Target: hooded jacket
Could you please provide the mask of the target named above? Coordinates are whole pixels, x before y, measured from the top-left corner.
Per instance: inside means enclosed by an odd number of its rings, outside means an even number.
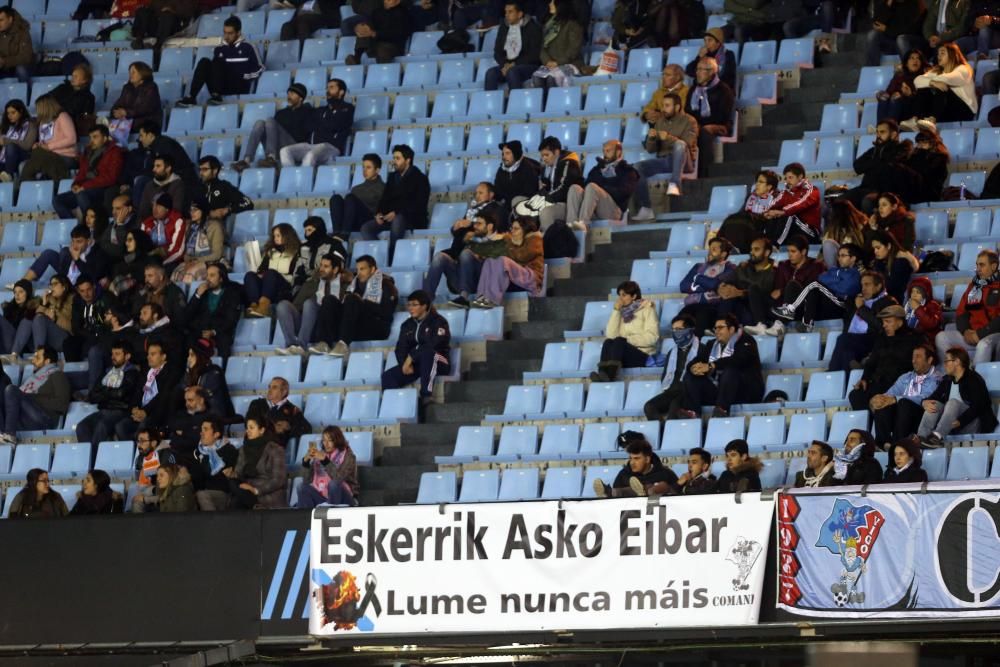
[[[566,203],[568,191],[571,186],[584,184],[580,159],[578,153],[562,150],[555,166],[550,169],[544,169],[541,181],[540,193],[544,195],[546,200],[551,203]]]
[[[620,337],[624,337],[628,343],[648,355],[654,354],[657,350],[659,339],[659,318],[651,300],[644,299],[634,314],[630,322],[624,322],[619,309],[613,307],[606,329],[606,336],[609,340]]]
[[[727,468],[718,479],[716,493],[723,494],[759,491],[762,489],[759,474],[763,468],[763,464],[758,457],[751,457],[731,470]]]
[[[512,141],[501,145],[510,148],[515,160],[514,168],[510,170],[504,168],[502,164],[497,170],[494,182],[495,200],[509,206],[514,197],[522,197],[529,198],[537,194],[539,189],[539,179],[542,172],[541,165],[536,161],[523,155],[523,150],[519,141]]]
[[[932,341],[942,328],[943,320],[941,304],[934,299],[931,282],[927,277],[920,275],[911,280],[906,289],[904,307],[908,308],[909,297],[914,288],[919,289],[924,295],[925,303],[914,311],[916,321],[912,323],[908,320],[907,324]]]
[[[956,310],[956,326],[959,332],[964,332],[970,329],[975,330],[981,338],[991,334],[1000,332],[1000,279],[992,280],[983,287],[981,300],[977,303],[969,304],[968,300],[969,294],[974,286],[971,282],[963,294]]]
[[[11,26],[6,32],[0,32],[0,59],[2,63],[0,69],[8,70],[20,66],[28,66],[34,62],[34,55],[30,32],[30,27],[26,19],[15,11]]]
[[[231,215],[254,209],[254,203],[248,196],[244,194],[234,185],[228,181],[218,178],[204,184],[206,201],[209,210],[229,208]]]
[[[637,188],[640,177],[636,169],[623,158],[614,163],[614,175],[610,177],[606,176],[603,171],[608,164],[603,157],[597,159],[597,164],[590,171],[587,177],[586,184],[592,183],[598,185],[610,195],[620,210],[624,211],[628,209],[629,200]]]
[[[853,168],[856,173],[862,175],[861,188],[879,190],[883,179],[884,169],[894,169],[898,164],[907,160],[914,147],[910,140],[900,141],[896,140],[882,143],[876,143],[870,148],[854,160]]]
[[[171,209],[164,221],[165,244],[159,247],[163,249],[163,264],[171,264],[183,260],[185,250],[186,232],[187,223],[178,211]],[[152,238],[157,224],[155,217],[151,215],[142,222],[142,231]]]

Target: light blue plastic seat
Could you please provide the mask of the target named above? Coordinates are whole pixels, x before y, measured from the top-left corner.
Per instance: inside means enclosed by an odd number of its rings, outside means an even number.
[[[616,119],[594,119],[589,121],[583,145],[588,148],[593,147],[595,150],[603,145],[607,140],[620,140],[621,130],[620,121]]]
[[[714,453],[721,453],[727,443],[735,439],[744,439],[745,423],[743,417],[729,417],[727,418],[713,418],[709,419],[704,445],[707,450]]]
[[[629,75],[658,75],[663,67],[664,60],[662,48],[657,47],[655,48],[648,48],[630,49],[628,56],[628,60],[625,73]]]
[[[747,186],[714,186],[711,194],[708,211],[709,215],[714,218],[719,217],[723,217],[739,210],[742,208],[747,197]]]
[[[348,359],[344,380],[345,384],[375,384],[379,383],[383,369],[383,355],[381,351],[371,352],[358,351],[351,354]]]
[[[540,385],[508,386],[503,415],[507,417],[514,417],[541,412],[543,400],[544,388]]]
[[[611,452],[615,451],[617,438],[619,434],[619,425],[615,422],[587,423],[584,428],[579,450],[581,454],[605,452]]]
[[[229,137],[227,138],[210,138],[203,141],[201,146],[200,157],[204,157],[213,156],[217,158],[224,164],[234,160],[236,157],[236,149],[235,138]]]
[[[551,88],[547,99],[545,103],[545,114],[575,115],[580,112],[582,104],[582,88],[578,86],[571,86],[567,87],[561,87]]]
[[[990,235],[990,228],[992,220],[992,209],[965,209],[958,212],[953,232],[953,238],[966,238],[984,236]]]
[[[379,405],[381,397],[379,391],[351,391],[346,393],[344,400],[341,417],[341,422],[357,422],[367,420],[373,420],[378,417]]]
[[[293,18],[296,10],[292,9],[284,9],[270,8],[266,14],[266,24],[263,36],[276,41],[280,36],[281,27]],[[274,45],[275,41],[269,42]]]
[[[783,165],[793,162],[797,162],[803,164],[813,164],[815,160],[816,142],[810,138],[803,140],[786,140],[782,141],[778,164]]]
[[[343,369],[343,359],[341,358],[324,355],[310,355],[307,363],[305,375],[302,383],[306,386],[322,386],[338,382],[341,380]]]
[[[739,100],[749,103],[758,104],[776,104],[778,95],[777,73],[773,72],[743,75],[739,93]]]
[[[985,446],[977,446],[973,447],[952,447],[949,465],[945,479],[950,480],[982,480],[988,478],[988,460],[989,448]]]
[[[951,187],[961,187],[963,184],[968,192],[977,196],[982,192],[985,184],[986,176],[986,171],[971,171],[969,172],[954,172],[950,173],[947,185]]]
[[[353,247],[352,256],[356,258],[365,255],[371,255],[376,261],[378,266],[388,266],[388,240],[373,240],[371,241],[356,241]]]
[[[976,136],[976,131],[972,128],[962,128],[960,129],[942,129],[939,133],[942,140],[945,144],[953,158],[961,159],[971,157],[973,153],[974,144]]]
[[[402,94],[396,96],[395,100],[392,106],[392,112],[391,119],[398,122],[410,122],[427,117],[428,97],[426,94]],[[423,144],[421,140],[419,153],[423,151]],[[401,131],[396,130],[394,136]],[[394,145],[400,142],[393,141]],[[419,132],[422,136],[423,131]]]
[[[540,498],[544,500],[549,500],[563,498],[580,498],[582,493],[583,471],[582,467],[559,467],[547,469]]]
[[[421,268],[425,267],[429,264],[430,256],[430,240],[427,238],[411,238],[409,239],[401,239],[397,242],[391,266],[391,268],[396,270],[410,268]]]
[[[504,104],[503,91],[486,91],[478,92],[471,96],[468,112],[469,120],[478,119],[484,120],[504,116]]]
[[[551,418],[557,416],[562,416],[568,413],[579,413],[582,409],[584,402],[583,384],[560,384],[549,386],[546,396],[545,407],[543,411],[545,418]]]
[[[37,231],[37,224],[34,222],[8,222],[3,227],[2,237],[0,237],[0,252],[20,251],[21,250],[35,247],[35,242]],[[64,242],[68,239],[68,235],[63,241]]]
[[[847,435],[851,430],[856,429],[868,430],[869,420],[869,415],[868,411],[841,411],[834,414],[831,422],[828,442],[838,444],[843,443]]]
[[[262,374],[262,379],[264,383],[268,383],[275,377],[282,377],[290,383],[298,383],[301,375],[302,358],[297,355],[292,355],[288,356],[266,356]]]
[[[13,480],[20,480],[25,479],[28,471],[34,468],[38,468],[48,471],[50,463],[51,445],[47,444],[22,444],[15,447],[12,461],[8,474],[0,475],[0,479]]]
[[[782,444],[785,440],[785,421],[783,416],[758,415],[751,417],[746,439],[749,445],[753,446],[775,444]]]
[[[402,85],[405,88],[419,88],[430,89],[436,86],[438,74],[438,61],[430,60],[423,62],[413,62],[407,63],[403,72]],[[415,37],[422,33],[415,33]]]
[[[475,154],[494,153],[499,151],[498,146],[504,137],[504,133],[503,126],[499,124],[477,124],[470,127],[466,150],[469,154]],[[473,96],[474,101],[478,95]]]
[[[401,67],[399,63],[387,63],[385,64],[372,64],[368,66],[364,87],[369,90],[383,90],[389,88],[397,87],[400,81]]]
[[[883,90],[885,90],[894,73],[892,66],[867,66],[861,68],[857,90],[857,93],[868,96]]]
[[[586,401],[583,412],[583,416],[590,417],[613,416],[622,412],[625,394],[625,382],[591,383],[587,393]]]
[[[675,257],[670,260],[670,264],[666,282],[666,291],[672,293],[680,291],[680,284],[692,267],[703,260],[699,257]]]
[[[253,210],[239,213],[235,217],[233,237],[234,241],[238,243],[267,236],[269,227],[269,211],[265,210]]]
[[[316,168],[313,192],[320,194],[346,194],[350,189],[350,165],[342,164],[334,165],[322,165]]]
[[[544,137],[553,136],[559,139],[563,146],[574,146],[578,144],[580,139],[580,125],[579,121],[564,121],[560,122],[550,122],[545,126]]]
[[[498,496],[499,501],[535,500],[539,497],[539,468],[509,468],[503,471]]]
[[[1000,390],[1000,362],[989,362],[987,363],[980,363],[975,365],[975,370],[982,376],[986,383],[987,388],[991,391],[996,391]]]
[[[367,153],[373,153],[381,155],[387,153],[388,134],[386,130],[373,130],[371,131],[359,131],[354,133],[353,145],[351,155],[357,159]]]
[[[242,192],[251,196],[266,196],[274,193],[276,173],[276,169],[272,167],[254,167],[244,170],[241,175],[239,187]]]
[[[54,185],[52,181],[27,181],[21,183],[16,205],[10,209],[15,212],[29,212],[46,210],[51,209],[51,205],[54,189]]]
[[[854,156],[854,136],[843,136],[841,137],[825,137],[820,139],[818,151],[815,164],[817,169],[852,168]]]
[[[536,146],[540,143],[542,136],[541,125],[538,123],[513,123],[508,126],[507,137],[507,142],[514,141],[520,141],[523,146]]]
[[[171,111],[167,127],[167,131],[171,133],[184,133],[188,131],[200,131],[202,126],[202,116],[203,110],[200,106],[190,108],[176,108]]]
[[[313,37],[303,41],[301,55],[299,59],[302,64],[315,64],[327,61],[332,61],[336,60],[336,45],[337,41],[335,38]],[[348,84],[348,90],[352,91],[356,88],[342,76],[339,76],[336,71],[331,71],[331,78],[340,78]],[[356,82],[358,88],[362,87],[362,80],[359,78]],[[338,66],[335,70],[341,69]]]
[[[661,387],[659,382],[634,380],[628,383],[626,399],[621,414],[628,415],[639,413],[641,414],[645,403],[654,396],[660,393]],[[612,416],[616,415],[609,412]]]
[[[258,120],[266,120],[274,117],[276,110],[276,104],[273,102],[256,102],[244,104],[243,113],[241,117],[239,129],[244,130],[251,130]]]
[[[434,160],[429,163],[428,176],[432,191],[437,192],[446,191],[451,188],[461,188],[464,178],[464,165],[462,159],[452,158],[454,159],[442,159]]]
[[[448,120],[455,118],[463,117],[467,111],[469,97],[467,92],[450,92],[448,93],[439,93],[435,97],[430,117],[433,120]]]
[[[983,250],[996,250],[997,245],[994,240],[989,242],[969,242],[960,244],[959,256],[957,267],[959,271],[973,271],[975,267],[976,256]]]
[[[315,168],[311,166],[298,166],[290,167],[283,167],[280,172],[276,189],[276,194],[285,194],[289,195],[300,194],[310,194],[313,190],[313,181],[315,172]],[[275,224],[278,224],[277,219]]]
[[[686,450],[696,447],[702,447],[702,421],[698,418],[689,419],[670,420],[669,425],[665,425],[664,430],[669,436],[663,440],[663,445]]]
[[[131,476],[133,470],[134,444],[129,441],[103,441],[98,446],[94,468],[108,472],[113,477]]]
[[[50,472],[50,477],[54,479],[63,479],[71,477],[84,477],[90,468],[91,448],[91,443],[66,443],[55,445]]]
[[[537,452],[538,442],[538,426],[504,426],[501,431],[496,456],[514,460],[523,455],[532,455]]]
[[[813,373],[810,378],[805,400],[809,401],[822,400],[838,400],[844,397],[846,376],[844,371],[833,371],[822,373]]]
[[[493,456],[494,433],[492,428],[475,426],[461,426],[457,435],[453,452],[453,458],[460,458],[466,461],[471,461]]]
[[[490,470],[482,470],[466,471],[463,475],[462,484],[458,500],[459,503],[478,502],[488,502],[497,500],[499,488],[499,470],[494,469]]]
[[[646,292],[654,293],[662,291],[666,287],[669,262],[664,259],[635,259],[632,264],[630,279],[638,284]]]
[[[507,117],[525,116],[531,114],[541,113],[542,109],[543,91],[538,88],[523,88],[509,91],[506,113]]]
[[[812,333],[794,334],[787,334],[783,339],[780,362],[784,364],[812,364],[820,360],[820,335],[817,331]]]
[[[444,31],[427,31],[423,32],[416,32],[412,35],[409,46],[408,54],[412,56],[421,55],[430,55],[441,54],[436,44],[444,35]]]
[[[583,111],[588,114],[609,113],[614,112],[622,108],[621,100],[622,96],[621,88],[619,84],[595,84],[589,85]]]
[[[923,450],[922,455],[922,468],[926,471],[929,481],[934,482],[947,480],[948,476],[948,449],[933,449],[931,450]]]
[[[766,458],[762,460],[763,468],[760,473],[761,489],[769,489],[776,488],[783,485],[786,473],[785,464],[785,459],[781,458]]]
[[[475,78],[475,61],[468,59],[461,60],[451,60],[440,70],[437,86],[441,89],[470,86],[473,82]]]
[[[706,238],[706,229],[704,224],[698,223],[692,224],[680,224],[674,225],[671,229],[667,247],[667,253],[671,255],[685,255],[690,254],[704,247]]]
[[[582,493],[584,498],[595,498],[594,485],[594,481],[600,479],[606,484],[610,486],[621,469],[621,466],[588,466],[586,469]]]
[[[426,472],[421,475],[416,504],[452,503],[456,501],[457,481],[456,472]]]
[[[207,132],[221,132],[228,131],[237,126],[239,108],[237,104],[224,104],[222,105],[206,107],[205,115],[202,129]],[[189,111],[192,109],[185,109]]]
[[[659,87],[659,81],[653,79],[642,81],[631,81],[626,84],[625,93],[622,105],[622,109],[640,109],[648,103],[652,97],[653,92]]]
[[[1000,128],[983,127],[979,129],[974,152],[974,157],[993,157],[1000,156]]]
[[[763,41],[759,42],[747,42],[743,44],[740,59],[740,68],[757,68],[774,64],[776,60],[777,50],[777,43],[774,41]]]
[[[806,458],[803,456],[799,456],[789,459],[785,480],[785,485],[794,485],[797,473],[805,471],[806,465]]]
[[[923,240],[935,239],[939,240],[948,238],[948,216],[947,211],[939,210],[929,210],[923,209],[916,212],[915,223],[915,229],[916,237]]]
[[[573,456],[580,448],[580,426],[575,424],[551,424],[544,428],[538,453],[539,457],[556,458],[563,456]]]
[[[488,340],[500,340],[503,336],[503,321],[504,313],[502,307],[492,309],[475,309],[470,312],[467,317],[465,330],[463,335],[469,337],[479,336]]]
[[[802,399],[803,377],[799,374],[771,374],[766,376],[765,383],[765,396],[772,391],[779,390],[784,391],[788,397],[788,401],[798,401]]]
[[[64,419],[63,427],[60,431],[75,434],[76,426],[87,416],[97,411],[97,406],[89,403],[74,401],[69,404],[68,411]],[[69,370],[67,367],[66,371],[68,374]]]
[[[234,389],[260,389],[262,381],[263,357],[239,356],[232,356],[227,364],[225,375],[227,385]]]
[[[409,388],[387,390],[383,392],[381,404],[378,417],[380,422],[389,424],[400,423],[414,423],[417,419],[418,389],[411,387]]]
[[[44,25],[44,30],[42,40],[42,48],[48,50],[53,50],[66,49],[70,42],[78,36],[78,23],[74,21],[45,20]]]

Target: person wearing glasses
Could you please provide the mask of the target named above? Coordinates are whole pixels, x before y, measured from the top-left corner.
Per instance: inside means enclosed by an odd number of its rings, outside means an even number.
[[[35,519],[58,518],[67,516],[69,512],[67,505],[61,495],[51,489],[48,472],[35,467],[27,472],[27,484],[12,500],[8,519]]]
[[[812,332],[816,319],[844,319],[847,302],[857,296],[861,290],[861,274],[860,270],[863,254],[862,248],[854,244],[844,244],[837,250],[837,260],[838,266],[829,268],[818,276],[816,280],[806,285],[794,300],[772,308],[772,314],[779,319],[787,321],[801,320],[806,332]]]
[[[970,433],[993,432],[998,423],[984,378],[970,367],[970,356],[963,347],[954,347],[947,350],[944,357],[945,376],[930,397],[922,403],[924,413],[917,431],[922,447],[935,448],[941,447],[943,438],[952,433]]]
[[[694,85],[689,92],[684,111],[694,117],[699,125],[698,143],[699,165],[699,174],[704,175],[707,164],[713,162],[715,137],[729,135],[732,129],[735,104],[735,96],[733,90],[719,78],[719,63],[713,57],[702,57],[695,67],[695,78]]]
[[[731,406],[736,403],[758,403],[762,400],[764,391],[764,378],[757,344],[752,335],[745,334],[734,314],[727,314],[716,319],[713,329],[716,337],[714,343],[703,345],[695,359],[689,363],[683,380],[684,394],[683,407],[699,416],[703,406],[714,406],[712,417],[728,417]]]
[[[205,188],[204,197],[208,210],[208,217],[212,219],[226,220],[229,216],[254,209],[253,201],[233,184],[218,177],[223,165],[216,156],[204,156],[199,160],[198,169],[199,177]]]

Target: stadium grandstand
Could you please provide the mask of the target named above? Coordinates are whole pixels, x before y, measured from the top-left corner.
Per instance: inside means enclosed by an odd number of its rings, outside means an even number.
[[[6,568],[0,662],[12,664],[472,664],[525,662],[588,665],[993,665],[997,638],[1000,442],[1000,70],[1000,4],[990,0],[419,0],[238,0],[15,0],[0,9],[0,555]]]

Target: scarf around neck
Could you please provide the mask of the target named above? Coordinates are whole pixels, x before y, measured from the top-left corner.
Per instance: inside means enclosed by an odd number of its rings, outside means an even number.
[[[983,289],[990,284],[1000,282],[1000,270],[985,279],[981,278],[977,275],[972,281],[970,287],[966,300],[966,304],[979,304],[982,300]]]
[[[376,270],[369,278],[365,285],[363,300],[378,304],[381,302],[383,290],[383,275],[380,270]],[[357,285],[357,276],[355,276],[348,287],[348,292],[355,292]]]
[[[644,302],[642,299],[635,299],[634,301],[626,306],[623,306],[620,310],[620,314],[621,318],[624,323],[629,323],[634,319],[635,315]]]
[[[838,480],[845,480],[849,466],[859,460],[864,446],[862,443],[849,452],[835,454],[833,463],[834,467],[834,478]]]
[[[49,378],[59,367],[55,364],[46,364],[21,385],[21,391],[26,394],[36,394]]]
[[[709,117],[712,112],[710,103],[708,97],[708,91],[717,86],[721,82],[717,74],[710,82],[703,86],[696,86],[691,93],[691,110],[696,111],[703,118]]]
[[[830,470],[834,466],[834,462],[832,460],[818,472],[811,476],[803,475],[805,482],[805,487],[816,487],[822,479]],[[860,447],[861,446],[854,448],[859,451]]]
[[[203,456],[208,458],[210,469],[210,475],[215,476],[225,468],[225,463],[218,452],[218,443],[215,443],[209,447],[202,444],[198,444],[198,450]]]
[[[741,329],[733,335],[724,348],[723,349],[718,340],[715,340],[709,356],[709,363],[713,363],[718,359],[730,357],[734,354],[735,345],[741,338],[743,331]]]
[[[528,21],[528,17],[523,17],[521,21],[513,25],[508,25],[508,32],[505,40],[504,47],[505,54],[508,61],[514,61],[520,55],[522,48],[522,28]]]

